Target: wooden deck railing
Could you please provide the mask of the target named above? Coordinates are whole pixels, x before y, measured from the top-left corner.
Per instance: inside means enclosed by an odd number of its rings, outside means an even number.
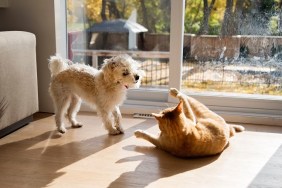
[[[133,57],[134,58],[150,58],[152,59],[157,58],[161,59],[165,58],[169,58],[170,53],[166,51],[123,51],[105,50],[98,50],[72,49],[72,51],[73,55],[77,55],[92,56],[92,66],[96,68],[98,68],[98,57],[101,56],[114,56],[122,54],[127,54]]]

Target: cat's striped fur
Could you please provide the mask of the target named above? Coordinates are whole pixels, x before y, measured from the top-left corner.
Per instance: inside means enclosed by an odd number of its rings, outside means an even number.
[[[145,139],[153,144],[157,147],[179,157],[193,157],[214,155],[222,152],[228,144],[229,140],[236,132],[240,132],[244,130],[244,126],[227,124],[223,118],[209,109],[203,104],[193,98],[180,93],[177,89],[170,89],[170,94],[180,100],[179,104],[176,107],[168,108],[157,114],[153,113],[153,115],[158,121],[159,126],[161,133],[157,136],[153,135],[141,130],[137,130],[135,133],[136,137]]]

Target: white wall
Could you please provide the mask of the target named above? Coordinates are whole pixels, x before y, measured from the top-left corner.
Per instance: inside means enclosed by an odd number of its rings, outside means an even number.
[[[48,58],[56,52],[55,27],[54,0],[9,0],[9,8],[0,8],[0,31],[19,30],[31,32],[36,35],[37,43],[37,61],[38,77],[39,99],[39,112],[53,112],[52,102],[48,92],[48,88],[50,79],[50,74],[48,68]]]

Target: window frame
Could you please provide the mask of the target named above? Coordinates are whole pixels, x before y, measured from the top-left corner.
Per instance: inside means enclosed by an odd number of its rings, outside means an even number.
[[[170,71],[169,78],[169,87],[166,89],[148,88],[144,88],[129,90],[127,99],[121,107],[121,111],[126,114],[141,113],[148,113],[157,112],[166,107],[175,105],[178,101],[176,99],[169,97],[168,88],[174,87],[180,90],[182,78],[181,74],[182,66],[182,62],[184,31],[184,22],[185,0],[171,2],[171,19],[169,67]],[[282,96],[259,95],[251,94],[226,93],[214,92],[205,92],[201,93],[189,92],[185,92],[186,94],[195,98],[202,102],[212,110],[223,116],[228,122],[245,123],[282,126]],[[62,56],[67,57],[66,5],[66,1],[58,1],[54,0],[56,20],[56,43],[57,53],[61,54]],[[82,110],[86,111],[91,110],[83,104]]]

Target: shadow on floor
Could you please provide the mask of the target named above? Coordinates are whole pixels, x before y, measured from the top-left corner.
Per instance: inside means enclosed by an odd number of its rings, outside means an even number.
[[[55,139],[65,139],[55,131],[49,131],[31,138],[23,139],[17,139],[18,141],[8,143],[0,144],[0,167],[1,171],[0,182],[3,187],[14,187],[20,185],[31,188],[36,187],[46,187],[51,186],[53,181],[66,173],[60,171],[61,169],[85,158],[120,142],[132,136],[135,130],[145,127],[149,128],[153,126],[152,123],[148,123],[146,121],[131,127],[125,130],[125,134],[114,136],[110,136],[107,134],[80,141],[65,144],[61,145],[56,143]],[[46,143],[46,147],[37,147],[35,146],[41,142]],[[49,145],[51,139],[52,143],[56,145]]]
[[[209,164],[218,159],[219,155],[208,157],[197,158],[191,159],[187,159],[175,157],[165,152],[154,147],[154,146],[150,147],[134,146],[133,145],[124,147],[125,150],[132,151],[136,151],[142,154],[132,157],[125,158],[116,162],[119,163],[124,163],[134,161],[142,161],[134,171],[124,173],[117,179],[108,186],[108,188],[115,188],[138,187],[145,187],[151,183],[155,182],[159,179],[168,177],[205,166]]]
[[[258,174],[250,184],[248,187],[249,188],[265,187],[274,188],[281,188],[282,186],[282,145],[280,145],[280,146],[277,150],[269,160]]]

